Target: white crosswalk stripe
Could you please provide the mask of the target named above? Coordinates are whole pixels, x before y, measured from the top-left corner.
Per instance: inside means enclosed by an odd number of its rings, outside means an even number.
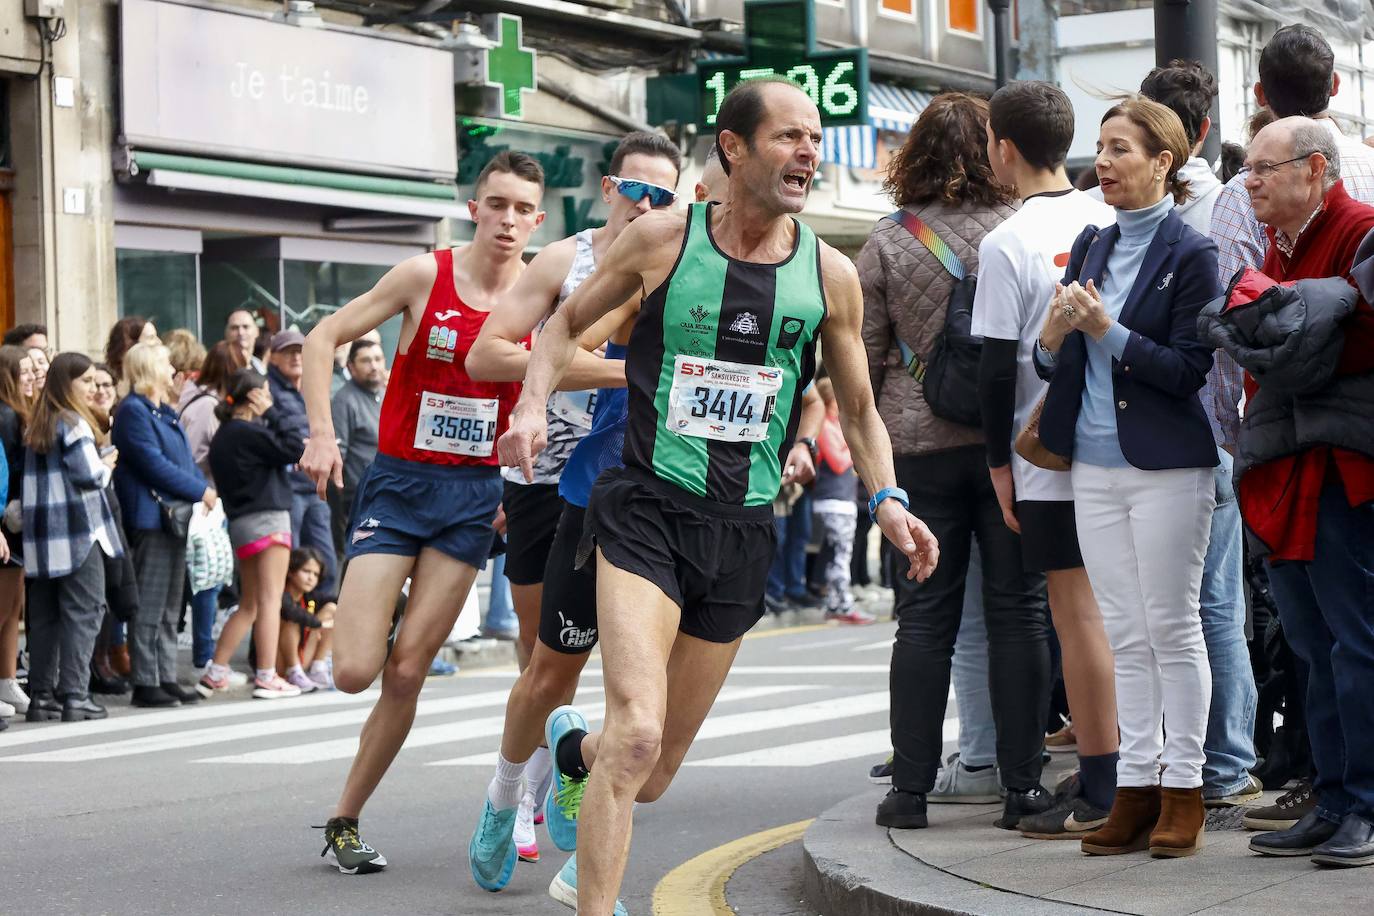
[[[357,735],[346,738],[309,743],[274,749],[208,758],[198,761],[208,763],[308,765],[328,760],[351,758],[357,750],[358,740]],[[477,719],[413,728],[402,749],[413,749],[501,735],[504,725],[504,714]],[[740,701],[808,689],[797,685],[770,685],[756,687],[723,689],[717,702]],[[599,721],[604,712],[604,703],[580,703],[579,708],[590,721]],[[587,692],[587,696],[599,696],[602,691],[598,688]]]
[[[891,751],[891,736],[889,728],[769,747],[738,753],[698,760],[689,758],[684,764],[690,767],[809,767],[856,758],[885,754]],[[958,736],[958,719],[945,719],[942,740],[946,742],[956,740]]]
[[[747,734],[788,727],[794,727],[887,710],[888,693],[884,691],[854,696],[839,697],[796,706],[766,709],[727,715],[709,717],[698,732],[697,741]],[[495,751],[432,762],[431,766],[494,765],[496,761]]]
[[[309,765],[352,758],[358,748],[358,729],[371,713],[379,692],[374,689],[358,695],[331,693],[280,702],[219,702],[192,708],[124,714],[103,721],[26,729],[0,739],[0,764],[72,764],[173,751],[186,751],[185,759],[204,764]],[[735,667],[685,764],[696,767],[806,767],[887,753],[891,741],[887,727],[877,728],[890,700],[886,689],[856,694],[843,692],[846,681],[888,670],[885,664],[743,665]],[[493,740],[502,733],[508,686],[489,684],[492,689],[457,695],[426,690],[417,707],[417,722],[404,746],[407,750],[454,745],[462,754],[424,763],[443,767],[492,766],[496,759]],[[586,672],[593,680],[578,693],[577,704],[591,722],[600,722],[605,713],[599,668]],[[763,707],[731,712],[721,706],[763,700]],[[481,679],[512,678],[514,671],[472,672]],[[945,740],[957,736],[957,718],[945,721]],[[787,683],[759,684],[754,678],[769,675]],[[877,644],[859,644],[850,651],[864,651]],[[814,699],[816,689],[828,691],[823,699]],[[477,712],[475,717],[453,714]]]

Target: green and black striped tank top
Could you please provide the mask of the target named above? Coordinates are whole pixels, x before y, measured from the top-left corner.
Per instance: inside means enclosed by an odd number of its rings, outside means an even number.
[[[626,466],[642,469],[697,496],[738,507],[770,504],[779,491],[782,463],[796,433],[802,393],[815,370],[815,339],[826,312],[818,240],[808,227],[796,220],[795,248],[785,260],[772,264],[746,263],[723,254],[710,235],[710,204],[691,205],[679,259],[666,280],[644,300],[630,340],[626,364],[629,410],[624,456]]]

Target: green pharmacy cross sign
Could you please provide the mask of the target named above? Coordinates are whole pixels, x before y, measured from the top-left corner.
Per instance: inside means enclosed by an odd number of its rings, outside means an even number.
[[[522,22],[519,17],[501,13],[497,19],[498,45],[488,50],[486,54],[486,72],[485,85],[500,90],[500,116],[512,119],[523,119],[523,94],[537,89],[536,56],[533,50],[522,46]]]
[[[858,48],[818,51],[815,46],[814,0],[747,0],[744,11],[746,56],[698,62],[698,83],[704,126],[712,127],[726,94],[741,81],[768,75],[784,75],[800,84],[817,105],[823,126],[867,124],[868,66],[866,49]]]

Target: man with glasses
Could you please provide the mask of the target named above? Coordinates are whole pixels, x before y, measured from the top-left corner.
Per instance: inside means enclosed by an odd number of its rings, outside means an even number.
[[[533,820],[550,780],[552,760],[542,744],[544,720],[555,707],[570,701],[596,638],[595,584],[589,567],[578,571],[575,560],[589,488],[608,456],[618,461],[623,436],[625,343],[639,303],[637,297],[586,336],[567,376],[547,404],[548,447],[537,457],[530,480],[517,468],[506,469],[503,502],[507,531],[507,571],[520,623],[518,654],[523,670],[508,700],[501,752],[469,853],[474,880],[486,890],[499,891],[509,882],[516,859],[538,861]],[[593,272],[614,241],[638,216],[673,205],[682,161],[678,148],[662,135],[638,132],[627,135],[615,150],[600,190],[610,213],[604,228],[584,230],[545,247],[534,259],[484,327],[467,358],[472,376],[492,381],[519,381],[524,377],[530,356],[526,341]],[[576,829],[553,818],[546,823],[557,846],[571,850]],[[604,359],[591,353],[606,341]]]
[[[1370,288],[1367,235],[1374,229],[1374,208],[1351,199],[1343,184],[1344,161],[1335,139],[1320,123],[1302,117],[1278,120],[1256,135],[1241,173],[1258,218],[1267,224],[1268,247],[1260,276],[1248,276],[1231,291],[1225,310],[1240,312],[1270,284],[1325,278],[1362,279],[1352,312],[1339,321],[1342,340],[1328,352],[1306,356],[1305,374],[1327,380],[1298,391],[1283,387],[1284,371],[1246,379],[1249,409],[1241,431],[1236,487],[1244,521],[1265,552],[1271,588],[1287,640],[1308,669],[1306,714],[1315,770],[1315,804],[1287,829],[1255,835],[1249,849],[1272,857],[1312,856],[1315,863],[1332,866],[1374,865],[1374,628],[1368,599],[1374,592],[1374,420],[1368,407],[1374,383],[1374,311],[1362,293]],[[1299,287],[1308,315],[1303,337],[1321,336],[1319,322],[1336,309],[1319,301],[1323,289]],[[1279,305],[1276,320],[1288,321],[1288,309]]]

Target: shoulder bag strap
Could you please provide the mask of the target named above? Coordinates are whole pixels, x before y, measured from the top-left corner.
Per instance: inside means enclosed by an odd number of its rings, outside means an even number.
[[[957,281],[962,281],[967,275],[964,266],[952,249],[933,229],[916,215],[905,209],[900,209],[886,217],[904,228],[937,259],[947,272]],[[897,341],[902,361],[908,374],[917,381],[923,381],[926,369],[925,361],[908,344],[894,333],[894,337]]]

